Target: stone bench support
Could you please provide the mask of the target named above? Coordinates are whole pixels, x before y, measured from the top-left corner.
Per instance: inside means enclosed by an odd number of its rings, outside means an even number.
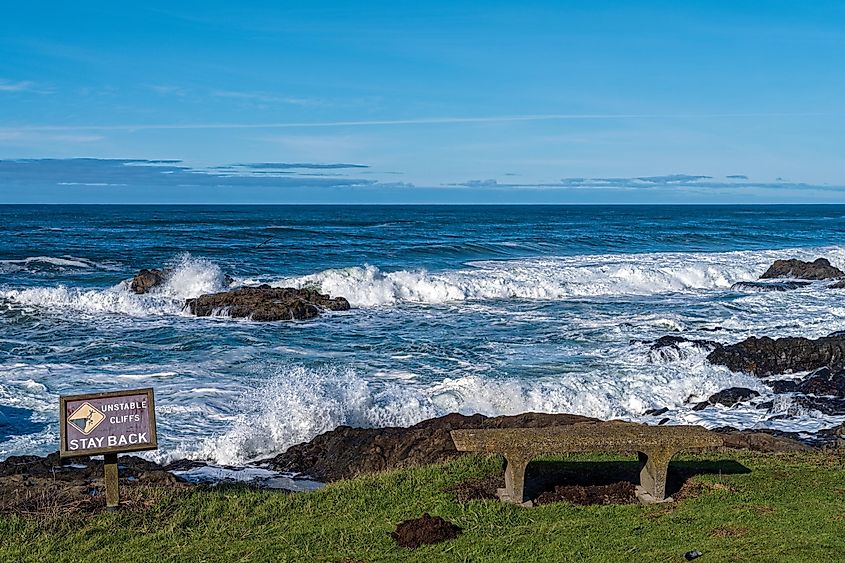
[[[531,459],[546,454],[589,452],[637,452],[640,463],[640,483],[637,496],[645,503],[665,501],[668,466],[672,457],[680,451],[720,447],[723,441],[718,435],[696,426],[651,426],[618,422],[582,423],[560,427],[459,430],[451,431],[457,450],[501,455],[505,456],[505,488],[499,490],[499,497],[504,501],[519,504],[525,504],[525,471]]]

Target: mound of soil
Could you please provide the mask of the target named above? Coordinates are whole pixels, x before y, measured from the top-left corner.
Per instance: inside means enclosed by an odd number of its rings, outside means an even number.
[[[465,481],[459,483],[445,490],[453,495],[458,502],[466,502],[474,500],[499,500],[496,494],[496,490],[504,486],[504,478],[502,474],[495,474],[484,478]]]
[[[396,530],[390,535],[401,547],[416,548],[423,545],[438,543],[455,538],[462,533],[462,529],[456,525],[447,521],[440,517],[433,517],[425,512],[421,518],[406,520],[397,525]]]
[[[627,481],[622,481],[606,485],[574,485],[558,486],[553,490],[542,493],[534,502],[537,506],[557,502],[567,502],[577,505],[594,505],[627,504],[637,503],[635,485]]]

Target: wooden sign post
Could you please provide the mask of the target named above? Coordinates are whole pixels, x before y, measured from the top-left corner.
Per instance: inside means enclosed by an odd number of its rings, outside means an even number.
[[[113,509],[119,505],[118,473],[117,454],[157,449],[157,440],[153,388],[141,389],[60,397],[60,457],[104,455],[104,471],[107,507]]]

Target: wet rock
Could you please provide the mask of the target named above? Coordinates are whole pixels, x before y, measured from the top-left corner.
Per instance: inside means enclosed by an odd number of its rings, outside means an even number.
[[[798,381],[794,380],[770,380],[765,383],[773,389],[774,393],[780,394],[785,393],[789,393],[796,392],[798,388]]]
[[[246,287],[213,294],[206,294],[194,299],[186,299],[186,308],[193,314],[200,316],[209,316],[219,314],[227,315],[234,318],[247,318],[258,321],[299,320],[311,319],[319,315],[322,310],[342,311],[351,309],[349,303],[344,297],[331,298],[312,289],[280,288],[273,288],[268,285],[263,285],[256,287]]]
[[[439,517],[433,517],[425,512],[422,517],[401,522],[391,535],[399,546],[410,548],[416,548],[422,545],[434,544],[458,537],[463,532],[460,527]]]
[[[813,340],[802,337],[787,337],[775,339],[767,337],[758,338],[753,336],[737,344],[721,346],[710,353],[707,358],[713,364],[726,366],[733,371],[747,372],[763,377],[781,374],[809,371],[825,367],[838,371],[845,368],[845,335],[831,335]]]
[[[827,259],[823,258],[819,258],[812,262],[807,262],[795,259],[783,260],[776,260],[759,279],[788,278],[792,278],[808,280],[817,280],[838,279],[845,278],[845,272],[831,265]]]
[[[666,335],[652,342],[649,351],[652,361],[670,361],[679,359],[689,354],[690,350],[708,352],[717,348],[719,344],[713,341],[702,339],[691,339],[679,336],[671,335]]]
[[[801,409],[814,410],[822,413],[828,415],[838,416],[845,415],[845,400],[831,397],[820,397],[799,395],[793,398],[793,410],[796,406]]]
[[[708,406],[712,405],[719,404],[729,407],[733,406],[738,403],[759,396],[759,392],[748,388],[733,387],[714,394],[709,397],[707,401],[702,402],[695,406],[692,410],[702,410]]]
[[[454,413],[445,416],[427,420],[408,428],[354,428],[342,426],[318,436],[309,442],[293,446],[283,453],[263,462],[275,470],[300,472],[324,482],[353,477],[359,474],[420,465],[444,462],[466,454],[457,451],[450,434],[453,429],[565,426],[581,422],[597,422],[597,419],[567,414],[526,413],[518,415],[489,418],[479,414],[468,416]]]
[[[168,269],[142,269],[133,277],[130,283],[130,289],[137,294],[144,294],[154,288],[164,284],[172,271]]]
[[[664,408],[650,409],[646,410],[643,414],[646,416],[658,416],[664,414],[669,411],[669,407],[662,407]]]
[[[733,284],[730,289],[734,291],[772,292],[782,292],[801,288],[810,285],[810,282],[790,280],[791,281],[763,282],[738,282]]]
[[[802,381],[796,385],[797,391],[806,394],[821,396],[829,396],[841,398],[845,398],[845,370],[841,370],[833,373],[829,368],[825,367],[815,371]]]
[[[710,348],[711,349],[719,345],[713,341],[701,339],[691,339],[679,336],[672,335],[668,335],[659,338],[652,343],[650,350],[654,351],[666,348],[678,348],[680,344],[688,343],[696,347],[706,349]]]

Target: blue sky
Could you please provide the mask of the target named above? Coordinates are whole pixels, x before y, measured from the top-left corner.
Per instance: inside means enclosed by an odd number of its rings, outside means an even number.
[[[72,2],[8,3],[0,27],[0,202],[271,202],[684,203],[845,202],[845,3],[824,1],[546,2],[205,2]]]

